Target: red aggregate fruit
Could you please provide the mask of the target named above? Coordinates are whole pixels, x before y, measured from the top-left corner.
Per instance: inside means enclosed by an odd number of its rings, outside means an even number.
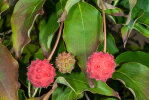
[[[30,66],[28,66],[28,73],[27,71],[28,80],[32,83],[34,87],[41,88],[47,88],[54,80],[55,75],[56,77],[55,69],[46,59],[44,60],[35,59],[37,60],[33,61],[32,61]]]
[[[74,56],[68,53],[64,52],[60,54],[59,54],[57,58],[56,59],[56,67],[58,68],[61,73],[71,73],[71,72],[74,68],[75,61]]]
[[[108,53],[99,52],[95,52],[88,58],[87,67],[87,71],[90,75],[91,78],[96,79],[96,81],[100,81],[99,80],[106,82],[107,79],[112,77],[113,72],[115,72],[115,64],[116,66],[114,59],[114,57]]]

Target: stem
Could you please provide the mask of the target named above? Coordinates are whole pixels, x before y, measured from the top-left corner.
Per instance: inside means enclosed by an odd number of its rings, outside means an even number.
[[[60,27],[57,39],[55,44],[50,55],[49,56],[47,60],[48,60],[49,62],[52,57],[56,49],[59,42],[62,31],[64,21],[63,23],[63,20],[60,24]]]
[[[55,90],[57,87],[57,83],[54,83],[52,89],[46,94],[45,95],[43,99],[41,100],[48,100],[51,95]]]
[[[39,96],[40,96],[42,88],[39,88]]]
[[[33,94],[32,97],[36,97],[35,96],[39,88],[33,88],[35,89]]]
[[[87,100],[91,100],[90,99],[86,92],[84,92],[85,96]]]
[[[31,97],[31,89],[30,91],[31,85],[29,81],[28,84],[28,96]]]
[[[101,8],[102,8],[103,18],[104,31],[104,48],[103,52],[106,53],[106,21],[104,9],[102,0],[100,0]]]

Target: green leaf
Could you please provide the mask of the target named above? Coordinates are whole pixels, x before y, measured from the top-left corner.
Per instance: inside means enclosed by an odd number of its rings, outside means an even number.
[[[128,39],[131,33],[131,32],[134,28],[134,26],[137,21],[142,15],[139,15],[135,20],[131,19],[127,25],[125,25],[121,28],[121,32],[124,44],[124,48],[125,47]],[[141,14],[142,14],[142,13],[141,12]]]
[[[149,29],[148,29],[142,25],[137,23],[135,23],[134,28],[136,30],[142,34],[143,35],[149,38]]]
[[[1,13],[9,8],[9,4],[7,0],[0,0],[0,16],[1,14]]]
[[[94,82],[95,86],[94,88],[90,88],[90,86],[88,84],[87,78],[86,80],[84,73],[83,75],[83,72],[79,73],[72,73],[69,75],[68,73],[67,75],[61,74],[57,75],[59,74],[56,75],[61,76],[57,78],[55,82],[63,84],[71,88],[76,94],[80,94],[85,91],[89,91],[93,93],[96,93],[109,96],[115,96],[116,92],[109,87],[105,82],[101,81],[96,81]]]
[[[65,8],[67,12],[68,13],[71,7],[75,4],[79,2],[81,0],[68,0],[66,4]]]
[[[40,29],[39,38],[40,44],[44,54],[47,54],[45,53],[49,52],[52,40],[54,36],[54,35],[58,29],[59,27],[59,23],[56,21],[58,21],[58,17],[57,17],[56,13],[53,13],[49,18],[47,23],[46,24],[45,20],[42,20],[41,24],[40,22]]]
[[[58,56],[59,53],[66,52],[65,44],[62,38],[61,39],[59,45],[57,49],[58,54],[56,55]]]
[[[120,64],[130,62],[136,62],[140,63],[149,67],[149,54],[144,52],[138,51],[134,52],[130,51],[126,51],[128,52],[125,52],[121,54],[117,57],[116,56],[116,60],[115,60],[117,64]]]
[[[29,43],[31,44],[26,45],[24,49],[23,50],[21,58],[20,56],[19,67],[20,65],[19,72],[19,80],[23,85],[27,87],[28,82],[27,79],[27,73],[26,75],[27,71],[27,66],[29,66],[30,62],[33,58],[33,56],[36,60],[35,56],[38,54],[36,54],[39,48],[38,45],[33,44]],[[41,55],[42,57],[42,54]]]
[[[115,43],[115,40],[113,36],[111,36],[113,35],[109,33],[107,36],[107,52],[109,52],[111,54],[115,54],[119,52],[119,51]],[[99,51],[103,51],[104,43],[102,43],[98,48]]]
[[[138,22],[142,24],[149,25],[148,14],[149,16],[149,11],[147,10],[142,8],[143,7],[145,7],[146,9],[146,6],[145,5],[147,4],[147,9],[149,8],[148,5],[149,3],[149,0],[137,0],[137,2],[135,6],[132,11],[132,12],[131,16],[132,14],[131,20],[133,20],[137,19],[137,23]],[[144,4],[146,2],[148,2],[148,3]]]
[[[149,20],[148,15],[149,17],[149,11],[144,11],[144,12],[143,16],[138,19],[137,21],[138,23],[147,25],[149,28]]]
[[[97,94],[94,94],[94,100],[118,100],[120,99],[109,97]]]
[[[124,26],[121,28],[121,33],[123,41],[125,44],[127,42],[129,31],[130,31],[128,25]],[[125,46],[125,45],[124,44],[124,46]]]
[[[20,60],[19,64],[20,68],[19,66],[19,80],[21,83],[21,85],[25,86],[27,89],[28,85],[28,81],[29,82],[27,78],[27,66],[30,64],[26,65],[22,62]]]
[[[133,9],[135,6],[137,2],[137,0],[129,0],[130,11],[128,15],[127,22],[126,20],[126,25],[130,23],[132,15]]]
[[[20,57],[20,60],[24,62],[22,63],[28,64],[29,63],[31,58],[36,51],[38,50],[38,46],[34,44],[30,44],[26,45],[26,46],[23,50],[22,55],[24,55]]]
[[[127,63],[123,65],[122,65],[120,69],[119,69],[114,73],[112,77],[114,78],[112,79],[116,79],[119,80],[129,89],[130,89],[133,94],[135,98],[135,100],[149,100],[149,85],[148,87],[149,83],[149,77],[148,72],[149,74],[149,68],[146,66],[139,63]],[[127,58],[129,58],[128,56]]]
[[[69,52],[76,56],[77,60],[78,58],[80,69],[81,67],[82,71],[85,71],[86,67],[86,62],[88,58],[97,48],[100,42],[102,42],[103,37],[102,28],[103,30],[102,23],[102,17],[100,13],[97,9],[90,5],[86,3],[79,2],[71,8],[68,14],[67,19],[64,24],[64,29],[63,38],[65,42],[68,53]]]
[[[38,57],[38,59],[42,59],[43,61],[44,58],[43,53],[41,49],[39,49],[34,55],[34,59],[35,61]]]
[[[56,5],[56,11],[58,16],[60,17],[64,11],[67,0],[59,0],[59,1]]]
[[[107,14],[111,14],[115,16],[125,16],[124,12],[119,8],[116,7],[110,4],[103,1],[103,5],[105,13]]]
[[[83,97],[83,94],[81,95],[74,94],[76,93],[71,89],[68,87],[65,89],[63,89],[59,87],[57,87],[57,88],[52,95],[52,100],[76,100]]]
[[[39,98],[28,98],[30,99],[26,99],[29,100],[42,100]]]
[[[147,1],[148,3],[148,0],[145,1],[146,0],[129,0],[130,10],[126,23],[122,29],[121,32],[122,32],[122,36],[124,44],[124,48],[126,44],[131,32],[134,28],[135,23],[138,21],[141,23],[144,23],[142,22],[144,21],[140,22],[142,20],[139,21],[140,18],[147,17],[146,14],[144,17],[145,9],[142,9],[141,6],[145,6],[142,4]],[[122,4],[127,8],[128,4],[127,6],[127,2],[129,1],[125,0],[125,3]],[[127,31],[123,32],[124,27],[126,29],[127,26]],[[147,23],[146,21],[145,25]]]
[[[57,2],[56,9],[58,10],[56,10],[58,13],[58,15],[62,14],[64,11],[65,9],[67,13],[68,13],[71,7],[80,1],[81,0],[59,0],[58,4]]]
[[[114,8],[116,9],[110,9],[104,10],[106,14],[110,14],[116,16],[125,16],[122,10],[118,8]]]
[[[43,13],[42,7],[45,1],[46,0],[19,0],[15,6],[11,19],[12,32],[13,32],[12,36],[13,42],[13,47],[17,57],[19,58],[24,47],[24,46],[30,42],[30,32],[32,28],[34,22],[37,16],[38,15]]]
[[[18,63],[12,56],[10,52],[6,47],[1,44],[0,45],[0,99],[3,100],[18,100],[18,91],[19,87],[18,76]]]
[[[62,38],[60,38],[59,43],[56,50],[54,55],[53,56],[54,59],[51,59],[52,62],[55,62],[55,59],[60,53],[65,52],[66,52],[65,44]]]
[[[107,99],[102,99],[105,100],[119,100],[115,98],[105,98]]]
[[[19,100],[23,100],[27,99],[25,95],[25,94],[24,90],[20,89],[19,90],[18,92]]]
[[[149,11],[149,0],[137,0],[137,7],[144,10]]]
[[[149,0],[120,0],[120,4],[126,8],[128,8],[126,9],[130,8],[131,14],[132,15],[131,18],[133,18],[133,19],[138,17],[140,15],[137,13],[141,12],[141,13],[145,11],[145,12],[149,10],[149,5],[148,7],[149,3]]]
[[[61,7],[63,11],[60,18],[59,17],[58,22],[62,22],[62,21],[66,20],[67,16],[67,14],[68,14],[71,7],[80,1],[81,0],[68,0],[67,1],[65,7],[63,10],[63,6],[62,4],[61,6]],[[66,1],[66,0],[63,0],[61,1],[62,0],[60,0],[61,4],[63,3],[62,2],[63,1]]]

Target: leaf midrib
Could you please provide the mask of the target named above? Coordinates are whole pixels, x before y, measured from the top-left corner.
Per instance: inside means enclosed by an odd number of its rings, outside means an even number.
[[[85,31],[85,27],[83,17],[80,3],[78,3],[78,6],[80,14],[82,26],[84,35],[84,48],[83,49],[85,49],[84,51],[85,52],[84,59],[86,59],[87,50],[86,52],[87,48],[86,50],[85,48],[86,48],[86,41],[85,40],[86,36]],[[83,67],[80,68],[84,70],[85,70],[85,67],[87,66],[83,66]],[[80,66],[82,66],[81,64]],[[84,63],[84,62],[83,61],[83,63]],[[85,63],[86,63],[86,62],[85,61]]]

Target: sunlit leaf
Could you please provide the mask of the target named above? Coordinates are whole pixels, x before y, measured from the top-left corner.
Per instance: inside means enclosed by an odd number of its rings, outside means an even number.
[[[81,3],[78,3],[71,8],[68,14],[67,19],[64,24],[64,30],[63,37],[66,45],[67,51],[75,55],[79,62],[79,65],[83,72],[86,68],[86,63],[89,56],[96,50],[98,46],[100,42],[101,43],[103,38],[102,27],[102,18],[100,13],[97,9],[90,5],[89,4],[80,2]]]

